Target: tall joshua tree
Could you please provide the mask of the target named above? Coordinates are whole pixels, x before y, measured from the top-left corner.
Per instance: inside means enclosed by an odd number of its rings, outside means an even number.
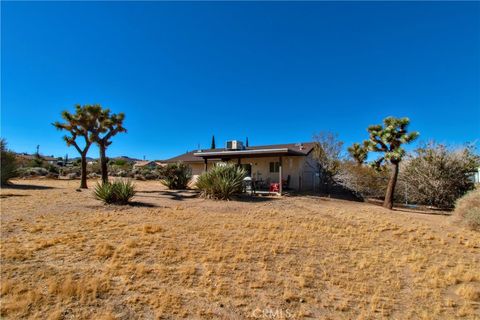
[[[106,150],[111,143],[112,143],[111,138],[118,133],[124,132],[128,131],[123,127],[123,122],[125,117],[124,113],[115,114],[111,114],[109,109],[102,109],[98,121],[98,131],[94,133],[93,140],[97,144],[99,148],[101,168],[102,180],[103,184],[104,183],[108,182],[108,170],[107,163]],[[100,108],[102,106],[96,105]]]
[[[355,143],[347,149],[350,155],[355,161],[359,166],[363,164],[367,158],[368,152],[368,144],[364,143],[362,147],[362,145],[358,143]]]
[[[52,124],[59,130],[66,130],[71,135],[65,135],[63,138],[68,146],[74,146],[81,156],[81,183],[80,188],[87,188],[87,164],[86,157],[91,145],[93,142],[93,132],[98,131],[98,118],[100,114],[98,107],[90,105],[75,105],[75,113],[71,113],[67,111],[62,111],[62,117],[65,122],[56,122]],[[80,136],[85,141],[82,143],[79,142]]]
[[[216,147],[215,139],[214,135],[212,135],[211,148],[211,149],[215,149]]]
[[[407,118],[402,118],[388,117],[383,120],[383,125],[373,125],[368,127],[369,139],[363,143],[368,146],[368,151],[379,152],[383,153],[383,155],[373,163],[377,166],[380,166],[384,161],[390,163],[391,169],[391,175],[388,184],[383,206],[389,209],[393,209],[393,198],[399,170],[399,164],[405,154],[405,150],[401,147],[404,144],[410,143],[419,136],[418,132],[409,132],[407,131],[410,120]]]

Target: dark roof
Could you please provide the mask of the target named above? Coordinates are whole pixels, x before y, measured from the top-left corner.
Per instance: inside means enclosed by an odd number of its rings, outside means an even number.
[[[282,149],[286,154],[302,156],[306,156],[313,150],[314,146],[314,142],[307,142],[305,143],[298,143],[282,144],[270,145],[247,147],[242,150],[229,150],[225,148],[207,149],[197,150],[189,152],[183,154],[163,161],[168,163],[177,162],[203,162],[203,158],[200,156],[196,156],[195,154],[207,153],[220,154],[224,153],[230,155],[241,152],[243,156],[249,155],[252,156],[257,156],[263,149],[267,154],[269,149]],[[249,150],[253,151],[252,153],[248,153]]]

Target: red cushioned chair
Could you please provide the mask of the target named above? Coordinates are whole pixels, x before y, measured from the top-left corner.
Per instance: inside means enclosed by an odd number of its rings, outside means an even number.
[[[280,191],[280,187],[279,183],[271,183],[270,185],[269,192],[278,192]]]

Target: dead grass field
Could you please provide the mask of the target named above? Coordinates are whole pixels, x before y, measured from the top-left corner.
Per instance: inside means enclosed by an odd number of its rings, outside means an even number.
[[[3,318],[74,319],[318,319],[373,319],[382,318],[405,319],[449,319],[459,317],[480,320],[480,234],[455,226],[447,216],[397,211],[390,212],[374,205],[313,197],[289,197],[247,201],[219,202],[199,199],[191,192],[167,192],[156,182],[137,182],[138,194],[135,205],[125,207],[105,206],[92,198],[91,191],[76,192],[78,181],[18,180],[15,187],[1,190],[1,314]]]

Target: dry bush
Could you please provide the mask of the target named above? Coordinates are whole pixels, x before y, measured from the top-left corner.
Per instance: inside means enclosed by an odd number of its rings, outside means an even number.
[[[429,205],[442,208],[453,208],[456,200],[474,187],[473,183],[470,178],[471,173],[477,170],[480,163],[480,159],[474,152],[473,147],[469,146],[461,148],[454,149],[444,145],[431,142],[415,150],[415,154],[406,159],[402,162],[400,176],[401,183],[406,190],[408,197],[408,201],[419,204]]]
[[[480,230],[480,189],[476,189],[471,191],[457,201],[455,208],[454,214],[456,218],[469,227],[474,230]]]
[[[372,198],[380,198],[384,197],[388,181],[389,174],[387,170],[377,170],[370,166],[366,165],[360,165],[352,161],[345,161],[341,163],[339,171],[335,178],[335,182],[345,188],[352,191],[357,195],[363,198],[371,197]]]

